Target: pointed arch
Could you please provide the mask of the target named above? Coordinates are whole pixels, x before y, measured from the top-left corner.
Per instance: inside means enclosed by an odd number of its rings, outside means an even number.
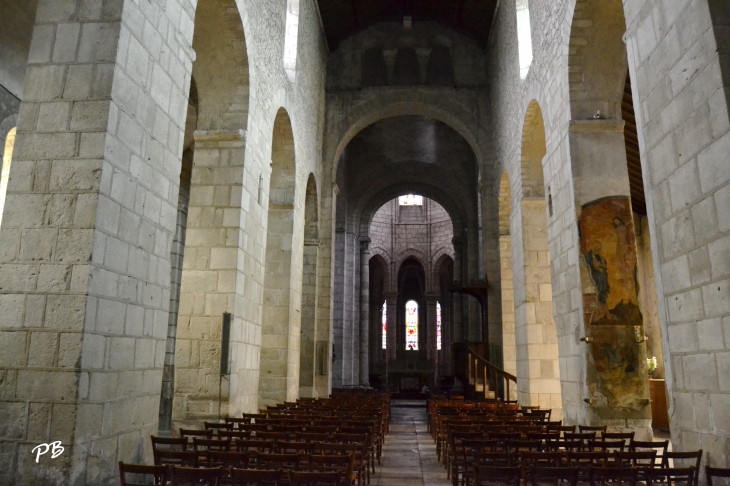
[[[303,261],[301,299],[301,321],[299,371],[299,396],[315,398],[315,394],[316,354],[317,328],[318,288],[319,228],[317,184],[314,174],[310,173],[308,178],[305,196]]]

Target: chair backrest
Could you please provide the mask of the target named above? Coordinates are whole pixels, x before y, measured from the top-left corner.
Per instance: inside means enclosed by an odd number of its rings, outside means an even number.
[[[337,472],[321,472],[299,471],[287,471],[290,486],[298,486],[302,485],[309,486],[344,486],[345,481],[341,474]]]
[[[521,461],[523,468],[528,466],[549,467],[557,467],[561,466],[563,458],[563,453],[559,452],[530,452],[524,451],[520,453]]]
[[[247,468],[249,463],[249,454],[245,452],[232,452],[226,451],[206,450],[206,467],[216,467],[221,466],[225,468],[232,467],[243,468]]]
[[[155,455],[155,459],[156,465],[184,466],[193,467],[197,467],[199,463],[199,454],[194,451],[180,451],[158,450]]]
[[[590,472],[590,482],[592,486],[635,486],[637,482],[637,478],[638,474],[636,469],[629,467],[593,467]]]
[[[627,432],[613,433],[607,432],[601,433],[600,440],[621,440],[625,442],[627,448],[629,447],[635,436],[635,431]]]
[[[589,450],[598,451],[614,452],[615,451],[623,451],[626,445],[623,440],[593,440],[588,442],[588,446]]]
[[[583,441],[586,445],[590,441],[595,441],[597,433],[596,431],[589,431],[587,432],[580,432],[576,433],[564,432],[563,436],[565,440],[578,440]]]
[[[181,438],[194,438],[194,437],[211,439],[213,435],[213,431],[211,430],[187,429],[184,429],[180,428],[180,434]]]
[[[730,468],[714,468],[706,465],[705,469],[707,482],[707,486],[713,486],[713,478],[719,478],[730,479]]]
[[[484,483],[491,485],[498,483],[505,483],[503,484],[518,486],[521,480],[522,474],[519,466],[502,466],[480,465],[474,465],[472,483],[475,486],[480,486]]]
[[[196,451],[216,450],[219,451],[229,451],[231,448],[231,441],[229,438],[211,439],[202,439],[194,436],[193,441],[194,447]]]
[[[666,452],[662,457],[662,468],[675,467],[673,468],[682,467],[693,467],[695,470],[695,486],[699,481],[699,474],[703,451],[702,449],[696,451],[674,452]]]
[[[229,422],[222,423],[214,422],[204,422],[204,428],[207,430],[213,430],[214,432],[218,430],[232,430],[234,425]]]
[[[168,467],[161,465],[152,466],[146,465],[126,464],[120,461],[119,466],[120,482],[121,486],[140,486],[150,484],[150,479],[156,484],[165,485],[168,478]],[[141,482],[131,482],[126,479],[128,474],[136,475],[135,481]]]
[[[589,432],[599,432],[603,433],[607,431],[607,425],[599,426],[588,426],[578,425],[578,429],[580,433]]]
[[[605,467],[609,457],[608,453],[601,451],[569,451],[567,454],[568,464],[572,467],[584,468],[591,467]]]
[[[646,469],[647,481],[647,485],[651,486],[654,484],[670,484],[676,486],[694,486],[697,475],[696,468],[692,467],[686,468],[663,468],[650,468]]]
[[[223,475],[223,468],[219,467],[211,468],[194,468],[178,466],[172,467],[172,486],[218,486]]]
[[[244,439],[242,440],[236,440],[234,444],[236,449],[240,452],[254,451],[261,452],[270,452],[274,449],[275,445],[275,440],[249,439]]]
[[[565,467],[550,467],[534,466],[527,468],[523,468],[523,476],[527,482],[528,479],[533,486],[537,486],[538,482],[543,485],[547,482],[552,482],[554,486],[577,486],[579,470],[577,468]]]
[[[251,485],[262,486],[265,484],[268,486],[280,486],[283,474],[283,472],[276,470],[262,470],[234,468],[230,468],[230,473],[232,480],[232,484],[235,486],[253,486]]]
[[[257,466],[266,469],[299,469],[304,461],[302,455],[298,454],[266,453],[254,453],[252,457],[255,457]]]

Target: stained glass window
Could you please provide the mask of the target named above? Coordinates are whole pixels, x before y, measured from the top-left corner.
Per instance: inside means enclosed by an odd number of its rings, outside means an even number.
[[[409,300],[406,304],[406,317],[405,321],[406,335],[406,350],[410,350],[417,351],[419,343],[418,334],[419,317],[418,316],[418,303],[413,300]]]
[[[437,350],[442,350],[442,326],[441,305],[437,301],[436,308],[436,316],[437,338]]]
[[[419,195],[408,194],[410,195],[399,196],[399,205],[404,206],[421,206],[423,203],[423,197]]]
[[[381,319],[382,329],[382,349],[386,349],[387,345],[387,302],[384,302],[382,309],[382,315]]]

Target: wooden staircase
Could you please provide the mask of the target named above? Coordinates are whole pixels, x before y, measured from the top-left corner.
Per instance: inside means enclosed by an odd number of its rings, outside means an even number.
[[[494,365],[485,358],[486,352],[486,347],[484,343],[456,343],[454,352],[455,362],[460,363],[457,367],[457,375],[465,385],[465,394],[469,399],[481,401],[495,400],[500,401],[510,401],[510,390],[516,390],[516,377]]]

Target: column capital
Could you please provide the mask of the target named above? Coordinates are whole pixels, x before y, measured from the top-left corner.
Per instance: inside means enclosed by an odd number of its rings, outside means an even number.
[[[432,292],[426,292],[425,295],[427,303],[433,303],[437,302],[441,294]]]
[[[371,238],[367,237],[361,237],[360,240],[360,248],[361,252],[368,252],[369,248],[369,244],[372,242]]]

